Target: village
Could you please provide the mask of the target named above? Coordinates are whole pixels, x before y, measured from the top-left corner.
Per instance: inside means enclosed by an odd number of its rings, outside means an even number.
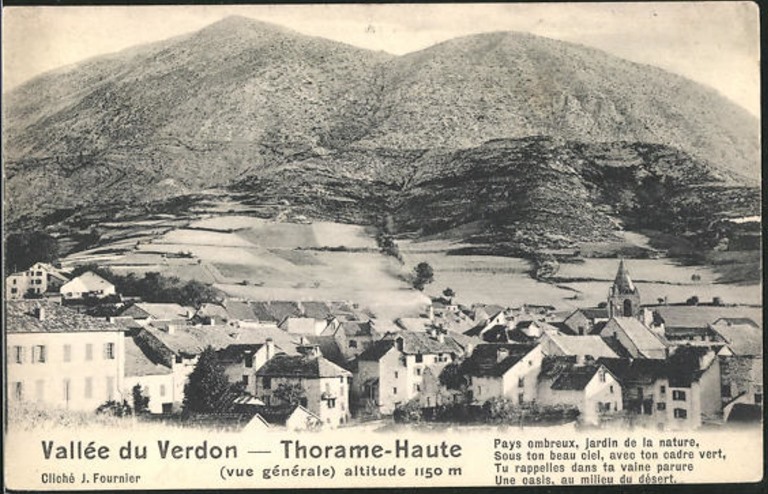
[[[762,420],[762,322],[746,315],[743,307],[694,300],[645,304],[624,260],[618,260],[614,283],[605,286],[606,300],[596,306],[561,312],[546,304],[511,307],[478,303],[467,306],[455,303],[450,287],[424,307],[420,317],[401,317],[386,326],[367,308],[346,300],[259,301],[231,297],[192,305],[151,302],[120,294],[113,283],[91,270],[75,275],[41,261],[6,278],[6,325],[8,402],[84,412],[136,413],[149,420],[255,429],[282,428],[296,430],[358,426],[373,421],[412,423],[545,425],[574,422],[580,427],[626,426],[668,430],[686,430]]]

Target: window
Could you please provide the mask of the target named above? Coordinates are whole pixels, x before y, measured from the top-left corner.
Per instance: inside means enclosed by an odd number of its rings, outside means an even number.
[[[15,285],[17,284],[17,279],[14,278],[12,281],[12,284]],[[15,291],[14,292],[15,294]]]
[[[23,364],[24,362],[24,347],[20,346],[14,346],[13,349],[13,358],[15,363],[18,364]]]
[[[63,399],[67,404],[70,400],[71,396],[70,392],[71,390],[71,383],[70,379],[64,379],[63,384]]]
[[[421,388],[419,384],[414,384],[414,392],[420,392],[421,390]]]
[[[300,398],[300,405],[304,407],[307,407],[308,405],[308,401],[306,397],[302,397],[304,398]]]
[[[660,403],[657,403],[657,407],[656,407],[658,411],[665,411],[666,409],[666,403],[662,402],[658,402]]]
[[[661,385],[660,388],[660,393],[661,395],[665,395],[666,393],[666,387],[665,385]]]
[[[482,386],[478,386],[478,396],[482,395]]]
[[[421,376],[422,374],[422,369],[417,367],[416,369],[415,367],[415,373],[417,376]]]
[[[264,389],[271,389],[271,377],[264,377],[263,380],[263,385]]]
[[[721,393],[722,397],[724,397],[728,398],[732,396],[731,386],[730,383],[721,386]]]
[[[115,344],[111,342],[107,343],[105,343],[104,348],[104,357],[108,360],[115,359]]]
[[[677,419],[686,419],[687,417],[687,410],[679,408],[675,408],[674,411],[674,417]]]
[[[21,382],[15,382],[12,386],[13,390],[13,394],[14,398],[18,401],[22,401],[24,397],[23,392],[23,383]]]
[[[524,393],[519,393],[518,396],[518,404],[523,404],[525,400],[524,395]]]
[[[393,394],[395,394],[396,396],[397,392],[397,387],[393,387]]]
[[[674,401],[685,401],[686,399],[686,395],[685,391],[679,390],[674,390],[672,393],[672,397]]]
[[[114,377],[109,375],[106,379],[107,395],[107,400],[113,400],[114,398]]]
[[[396,380],[399,376],[399,375],[398,371],[395,371],[394,374],[394,378],[396,378]]]
[[[601,369],[599,372],[599,379],[601,383],[605,383],[606,381],[606,374],[605,370]]]
[[[327,400],[327,405],[329,409],[334,408],[335,408],[336,403],[336,399],[334,398]]]
[[[85,361],[89,361],[93,359],[93,346],[91,343],[87,343],[85,347]]]
[[[254,357],[252,354],[247,354],[244,361],[245,363],[245,367],[247,368],[251,368],[253,367]]]
[[[159,393],[161,397],[165,397],[166,393],[166,388],[165,384],[161,384],[159,388]]]
[[[91,377],[85,377],[84,395],[86,399],[91,399],[93,394],[93,378]]]
[[[37,271],[36,274],[36,276],[42,276],[43,274],[43,272],[41,271]]]
[[[416,364],[417,363],[422,363],[423,361],[423,355],[421,354],[417,354],[415,357]]]
[[[16,294],[18,293],[18,289],[16,288],[11,288],[11,294]],[[14,282],[15,284],[15,279]]]
[[[71,345],[66,343],[63,347],[63,361],[66,362],[70,362],[71,360]]]
[[[36,380],[35,384],[36,396],[36,400],[39,401],[43,401],[44,399],[44,381],[42,380]]]
[[[355,340],[350,340],[349,343],[349,347],[352,348],[357,348],[357,341]]]
[[[247,387],[249,383],[249,376],[246,374],[245,373],[242,377],[242,381],[243,385]]]
[[[611,385],[609,387],[609,393],[612,394],[614,393],[614,387],[615,386]]]
[[[523,377],[519,377],[518,380],[517,386],[520,387],[524,387],[525,383],[525,378]]]
[[[35,345],[32,349],[32,359],[33,363],[46,363],[46,349],[45,345]]]

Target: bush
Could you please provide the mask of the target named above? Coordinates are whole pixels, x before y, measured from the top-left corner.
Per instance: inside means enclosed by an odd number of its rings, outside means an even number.
[[[424,289],[426,285],[434,281],[434,272],[433,268],[429,264],[425,262],[421,262],[414,268],[414,272],[413,287],[421,291]]]
[[[150,398],[148,396],[144,396],[142,388],[140,384],[136,384],[132,389],[133,408],[136,414],[143,414],[148,412],[148,407]]]
[[[423,416],[420,404],[417,400],[412,400],[403,405],[398,405],[393,412],[393,418],[396,423],[421,423]]]
[[[132,416],[132,407],[124,400],[121,402],[114,400],[109,400],[101,405],[96,409],[96,413],[102,415],[108,415],[117,417]]]

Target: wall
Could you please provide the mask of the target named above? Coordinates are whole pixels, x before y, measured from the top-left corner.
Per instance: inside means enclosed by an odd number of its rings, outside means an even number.
[[[120,391],[123,387],[124,365],[125,356],[123,333],[118,331],[110,332],[98,332],[46,333],[8,333],[6,342],[7,348],[7,376],[9,401],[14,401],[16,384],[21,382],[24,401],[37,401],[49,406],[75,410],[92,411],[110,398],[121,399]],[[46,363],[32,363],[32,347],[37,345],[45,345]],[[24,349],[24,363],[16,364],[14,349],[17,345]],[[114,345],[114,359],[105,358],[104,347],[108,342]],[[69,362],[65,361],[64,352],[65,345],[69,345],[71,350]],[[92,359],[86,360],[86,344],[92,345]],[[90,384],[90,396],[87,395],[88,380]],[[68,382],[68,396],[64,392]]]
[[[163,374],[139,376],[126,376],[124,381],[122,393],[125,398],[132,407],[133,405],[133,387],[138,383],[142,388],[142,392],[145,397],[149,397],[149,402],[148,406],[150,413],[157,414],[163,413],[163,405],[166,404],[172,406],[174,402],[174,388],[173,373]]]
[[[613,376],[610,372],[605,372],[605,381],[601,381],[599,370],[584,389],[584,405],[580,410],[582,413],[582,420],[586,423],[597,425],[599,422],[598,403],[610,403],[610,413],[619,412],[623,410],[622,390],[621,385]]]
[[[280,384],[292,385],[299,384],[304,391],[307,409],[319,417],[325,427],[336,427],[347,422],[350,418],[349,407],[349,384],[352,378],[345,376],[312,378],[285,377],[271,377],[270,389],[266,389],[264,385],[265,377],[258,377],[255,394],[267,404],[271,406],[279,405],[279,401],[272,396],[274,392]],[[322,399],[325,393],[329,393],[335,400]]]

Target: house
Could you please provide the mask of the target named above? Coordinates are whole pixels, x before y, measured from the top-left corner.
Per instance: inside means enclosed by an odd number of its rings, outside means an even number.
[[[79,300],[87,298],[94,298],[98,299],[107,297],[116,294],[115,286],[111,283],[95,273],[89,271],[63,284],[59,290],[64,300]]]
[[[256,408],[256,416],[262,419],[271,428],[284,428],[291,431],[310,430],[318,429],[322,426],[323,422],[320,417],[303,406],[296,404],[288,405],[283,406],[271,407],[264,406]]]
[[[547,332],[541,337],[540,341],[544,355],[553,356],[575,356],[578,360],[605,358],[617,358],[620,356],[598,335],[585,335],[581,336],[571,335],[566,335],[555,332]]]
[[[61,286],[69,281],[69,276],[61,270],[47,263],[37,262],[26,270],[14,273],[10,275],[6,278],[6,300],[16,299],[20,299],[30,295],[37,296],[53,292],[58,293]]]
[[[663,331],[671,330],[696,329],[706,328],[717,321],[725,322],[729,320],[742,320],[747,319],[760,328],[762,327],[762,308],[738,306],[710,305],[649,305],[643,307],[653,312],[656,323]]]
[[[122,395],[132,404],[133,389],[137,384],[141,389],[143,397],[149,398],[148,409],[150,413],[158,414],[163,413],[168,414],[178,409],[181,405],[183,397],[175,395],[174,374],[171,367],[153,361],[136,343],[131,336],[126,336],[124,340],[125,354],[125,377],[123,381]]]
[[[611,358],[598,358],[597,363],[604,365],[618,378],[622,385],[622,394],[623,408],[636,415],[636,423],[647,423],[653,426],[667,421],[666,403],[670,397],[665,380],[667,376],[666,361],[659,359],[645,359]]]
[[[764,396],[763,385],[763,347],[762,332],[753,321],[749,319],[723,318],[713,323],[712,328],[723,341],[728,351],[719,353],[719,359],[721,378],[721,392],[723,403],[723,418],[727,421],[736,404],[762,406]]]
[[[658,426],[670,429],[695,429],[706,423],[716,423],[722,420],[721,380],[720,375],[720,362],[712,349],[690,346],[687,347],[678,347],[672,355],[667,359],[665,379],[659,382],[659,386],[666,386],[667,398],[665,407],[667,413],[665,423],[659,422]]]
[[[544,405],[571,405],[577,407],[580,412],[579,420],[584,424],[599,425],[604,414],[613,414],[623,410],[621,382],[604,365],[589,361],[580,364],[575,357],[545,357],[542,362],[542,366],[537,385],[537,402]]]
[[[274,341],[269,337],[262,343],[233,343],[217,351],[220,362],[224,367],[228,380],[233,383],[241,382],[243,386],[243,391],[247,393],[256,394],[256,372],[268,361],[282,349],[275,346]]]
[[[328,326],[328,322],[324,319],[317,319],[309,317],[293,316],[289,316],[282,321],[278,326],[285,331],[293,334],[309,336],[310,335],[316,336],[321,334]]]
[[[569,316],[565,318],[562,324],[569,329],[572,334],[579,335],[583,335],[594,334],[602,328],[600,324],[608,321],[608,309],[604,307],[596,307],[592,308],[582,308],[574,310]]]
[[[195,313],[194,309],[190,307],[185,307],[175,303],[148,303],[140,302],[128,306],[120,312],[120,317],[124,318],[129,317],[142,325],[151,324],[157,327],[172,325],[178,326],[187,324],[193,317]]]
[[[543,357],[541,345],[525,344],[478,344],[470,356],[461,365],[460,370],[468,377],[471,400],[480,403],[494,397],[506,397],[512,400],[515,405],[536,401],[537,378],[540,371]]]
[[[669,353],[670,344],[664,337],[646,326],[640,321],[633,317],[612,317],[599,333],[603,339],[614,341],[624,348],[632,358],[648,358],[665,359]]]
[[[347,423],[350,417],[349,404],[349,389],[352,373],[324,358],[316,345],[303,344],[297,347],[298,355],[278,354],[265,363],[256,373],[256,395],[270,407],[286,405],[276,394],[283,386],[298,386],[303,393],[299,403],[319,418],[324,426],[335,427]]]
[[[441,392],[438,379],[441,372],[446,366],[472,351],[472,341],[458,334],[447,334],[434,331],[417,333],[407,331],[388,333],[380,340],[376,341],[357,357],[357,369],[354,381],[354,395],[358,405],[362,407],[375,407],[380,413],[391,414],[397,405],[404,404],[413,399],[417,399],[425,407],[430,407],[440,404]]]
[[[77,312],[67,307],[44,301],[8,300],[6,304],[6,377],[9,402],[36,402],[52,408],[64,408],[74,410],[93,411],[107,400],[121,400],[125,370],[125,353],[122,327]]]
[[[210,303],[203,303],[194,315],[194,321],[207,325],[214,325],[226,323],[233,319],[228,312],[226,308],[222,305]]]

